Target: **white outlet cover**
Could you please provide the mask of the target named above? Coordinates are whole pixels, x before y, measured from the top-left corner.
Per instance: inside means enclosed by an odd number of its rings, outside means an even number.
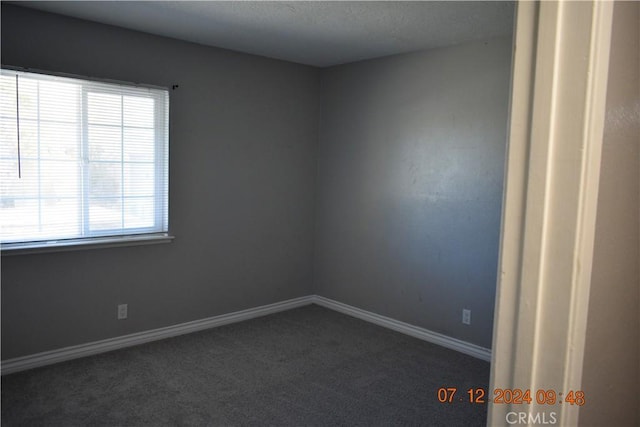
[[[463,309],[462,318],[462,323],[469,325],[470,325],[471,321],[471,310],[465,309]]]
[[[119,304],[117,308],[117,317],[119,320],[124,319],[126,319],[128,315],[128,305],[126,304]]]

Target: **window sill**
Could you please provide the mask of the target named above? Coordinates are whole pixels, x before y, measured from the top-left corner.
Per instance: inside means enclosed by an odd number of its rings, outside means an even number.
[[[174,236],[168,235],[142,235],[138,236],[114,237],[99,238],[83,240],[66,240],[20,244],[4,245],[0,246],[0,254],[4,256],[23,255],[45,253],[107,248],[146,245],[168,243],[173,242]]]

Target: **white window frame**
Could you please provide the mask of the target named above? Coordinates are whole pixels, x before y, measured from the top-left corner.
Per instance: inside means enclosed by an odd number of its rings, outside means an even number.
[[[169,232],[168,180],[169,108],[169,97],[167,88],[149,85],[143,85],[120,81],[90,78],[82,76],[16,67],[2,65],[2,70],[67,78],[116,86],[153,89],[166,92],[166,98],[158,91],[149,92],[146,96],[153,100],[156,111],[154,117],[156,130],[162,129],[162,132],[155,132],[155,171],[154,226],[134,228],[92,231],[89,222],[89,207],[90,187],[84,183],[88,182],[89,168],[82,167],[80,181],[83,185],[79,215],[82,225],[82,236],[49,240],[20,241],[2,242],[0,248],[1,256],[23,254],[123,246],[141,245],[171,242],[174,238]],[[88,106],[87,97],[89,93],[101,93],[98,87],[87,88],[84,84],[81,89],[81,99],[82,117],[79,131],[82,135],[80,143],[81,155],[86,161],[88,150]],[[162,231],[157,231],[161,223],[165,223]],[[122,165],[125,159],[120,159]]]

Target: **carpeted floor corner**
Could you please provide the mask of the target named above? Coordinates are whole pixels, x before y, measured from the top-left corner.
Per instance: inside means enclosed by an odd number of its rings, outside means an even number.
[[[1,404],[2,426],[163,426],[167,425],[188,426],[270,425],[291,426],[365,425],[484,426],[486,422],[486,406],[461,402],[439,403],[436,392],[441,387],[456,387],[461,398],[465,397],[467,389],[480,387],[488,389],[489,363],[314,305],[209,330],[2,377]]]

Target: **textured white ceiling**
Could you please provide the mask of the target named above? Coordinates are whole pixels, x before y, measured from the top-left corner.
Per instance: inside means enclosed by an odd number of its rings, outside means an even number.
[[[321,67],[460,43],[475,40],[508,35],[512,33],[514,2],[396,1],[387,2],[315,1],[100,1],[27,1],[16,3],[24,6],[183,40]]]

